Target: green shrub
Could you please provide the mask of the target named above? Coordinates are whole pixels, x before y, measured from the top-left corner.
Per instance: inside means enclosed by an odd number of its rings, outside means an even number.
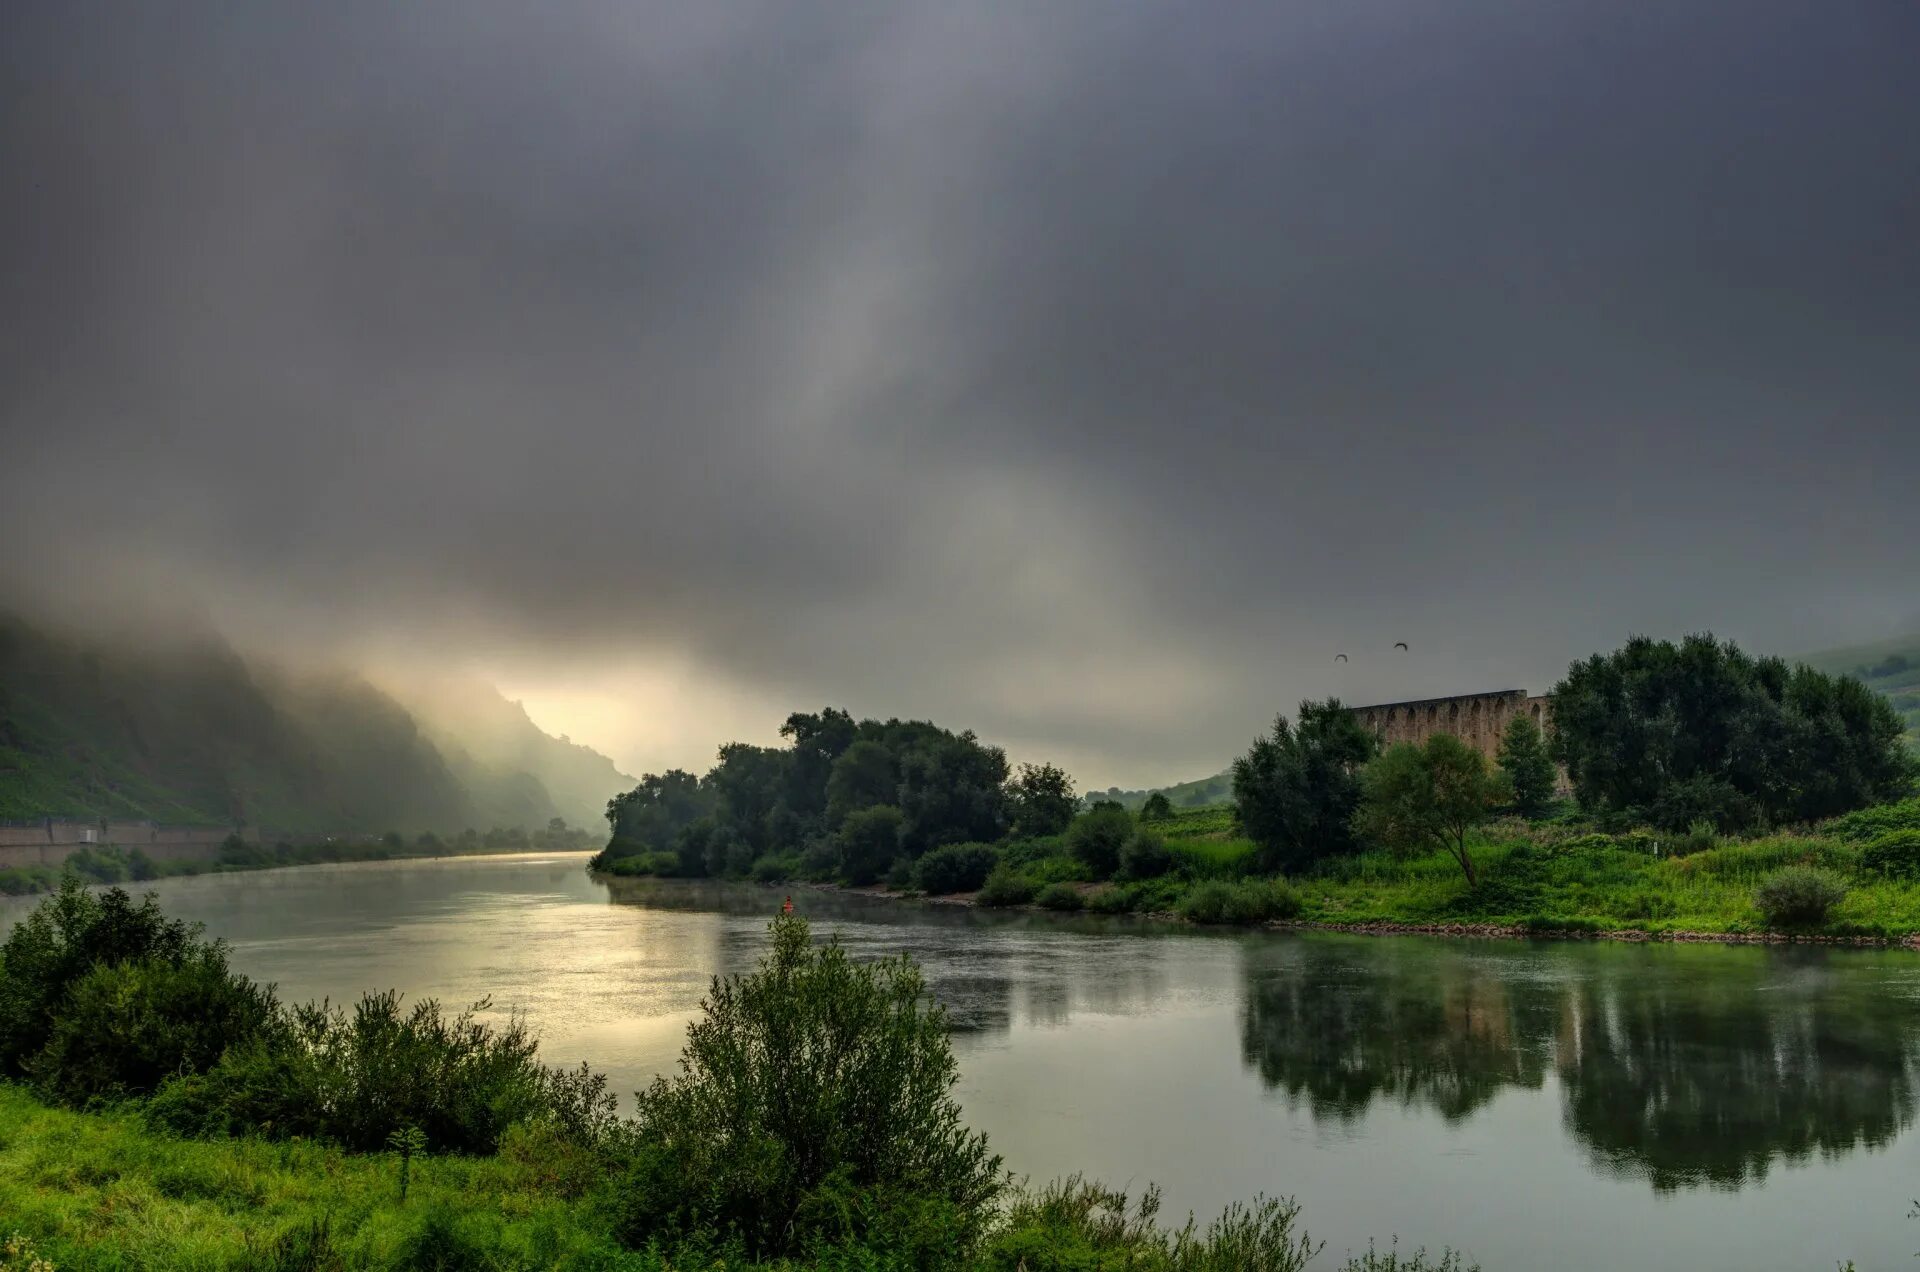
[[[245,1043],[275,1028],[279,1018],[272,991],[228,970],[223,949],[205,946],[179,964],[156,960],[97,965],[73,984],[58,1010],[46,1045],[27,1065],[38,1087],[58,1100],[79,1106],[96,1097],[118,1097],[151,1093],[172,1075],[198,1073],[212,1067],[230,1047]]]
[[[1123,880],[1143,880],[1160,877],[1173,867],[1173,857],[1162,837],[1154,831],[1142,828],[1130,837],[1121,850],[1116,877]]]
[[[930,895],[942,895],[979,889],[999,862],[999,853],[990,845],[979,843],[960,843],[933,849],[921,857],[914,868],[914,879],[919,889]]]
[[[1416,1249],[1411,1255],[1401,1256],[1396,1243],[1383,1253],[1370,1243],[1366,1254],[1351,1256],[1340,1272],[1480,1272],[1479,1265],[1465,1262],[1464,1257],[1450,1249],[1443,1249],[1438,1256],[1430,1256],[1424,1248]]]
[[[1920,876],[1920,829],[1889,831],[1869,841],[1861,852],[1861,869],[1889,878],[1912,879]]]
[[[899,853],[904,818],[900,809],[889,805],[877,805],[856,810],[845,817],[838,833],[841,875],[850,885],[863,886],[879,880]]]
[[[12,929],[0,951],[0,1076],[23,1076],[28,1062],[46,1045],[71,986],[98,966],[147,961],[178,966],[216,951],[224,959],[223,946],[202,941],[199,927],[166,918],[151,895],[137,904],[118,887],[99,893],[90,892],[71,879]]]
[[[802,877],[803,863],[798,853],[768,853],[755,860],[748,875],[755,882],[768,883],[783,882]]]
[[[1826,823],[1824,828],[1828,833],[1852,840],[1869,840],[1886,833],[1898,830],[1920,830],[1920,796],[1896,802],[1878,805],[1851,812]]]
[[[1760,885],[1755,894],[1755,903],[1770,928],[1790,928],[1816,926],[1825,921],[1831,909],[1844,899],[1847,889],[1839,878],[1825,871],[1804,867],[1788,867],[1777,872]]]
[[[357,1151],[379,1151],[394,1128],[418,1126],[433,1149],[485,1154],[495,1151],[506,1129],[517,1122],[543,1120],[585,1139],[602,1135],[611,1123],[613,1104],[603,1077],[581,1070],[549,1070],[535,1060],[536,1043],[518,1019],[496,1029],[475,1019],[486,1003],[450,1017],[430,998],[403,1012],[397,993],[365,994],[352,1015],[324,1005],[306,1005],[289,1012],[284,1038],[233,1049],[204,1074],[177,1078],[162,1086],[147,1110],[150,1121],[178,1133],[205,1135],[245,1133],[330,1140]]]
[[[1032,901],[1040,888],[1034,881],[1003,862],[990,873],[975,897],[976,904],[987,907],[1006,907],[1023,905]]]
[[[1717,848],[1720,843],[1720,837],[1713,823],[1703,818],[1692,822],[1685,833],[1671,840],[1668,845],[1671,855],[1688,856]]]
[[[1096,880],[1110,878],[1119,866],[1122,849],[1134,832],[1133,818],[1123,809],[1116,806],[1096,809],[1077,818],[1069,828],[1065,837],[1068,849]]]
[[[1120,886],[1108,886],[1094,890],[1083,897],[1086,910],[1103,914],[1126,914],[1135,908],[1135,894],[1131,888]]]
[[[673,877],[680,873],[681,860],[675,853],[666,851],[650,851],[629,856],[614,858],[601,867],[603,872],[619,877]]]
[[[783,915],[770,926],[772,948],[753,974],[715,980],[683,1053],[679,1078],[658,1080],[638,1098],[625,1177],[610,1194],[617,1232],[629,1244],[671,1246],[704,1234],[730,1234],[751,1259],[795,1255],[835,1239],[861,1240],[925,1228],[930,1207],[946,1230],[943,1260],[921,1266],[949,1266],[971,1252],[987,1225],[1002,1185],[999,1158],[962,1125],[951,1091],[956,1072],[944,1009],[928,1000],[919,968],[907,957],[854,964],[836,941],[814,945],[804,919]]]
[[[1170,1231],[1158,1227],[1159,1190],[1150,1184],[1137,1203],[1130,1204],[1125,1193],[1073,1176],[1017,1197],[979,1264],[991,1272],[1099,1272],[1104,1269],[1136,1269],[1140,1272],[1301,1272],[1321,1249],[1303,1233],[1294,1233],[1299,1209],[1290,1199],[1255,1199],[1251,1205],[1234,1204],[1202,1231],[1190,1217],[1181,1229]]]
[[[1055,911],[1076,911],[1084,908],[1085,900],[1079,889],[1072,884],[1063,882],[1048,885],[1041,889],[1034,898],[1034,902],[1042,908]]]
[[[915,863],[911,857],[904,854],[894,860],[884,877],[884,881],[889,888],[899,891],[906,891],[915,885]]]
[[[1189,921],[1200,924],[1245,924],[1296,917],[1303,906],[1297,892],[1283,880],[1270,880],[1252,880],[1235,883],[1208,881],[1197,884],[1179,901],[1178,912]]]

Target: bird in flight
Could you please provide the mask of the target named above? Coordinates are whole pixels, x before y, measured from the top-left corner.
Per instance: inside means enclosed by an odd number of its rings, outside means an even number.
[[[1407,651],[1409,647],[1406,642],[1396,642],[1394,648],[1403,652]]]
[[[1349,660],[1347,654],[1341,653],[1336,655],[1336,662],[1348,662]]]

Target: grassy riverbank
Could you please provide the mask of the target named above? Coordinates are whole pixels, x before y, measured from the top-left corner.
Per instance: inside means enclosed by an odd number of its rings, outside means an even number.
[[[1480,880],[1470,887],[1456,862],[1442,851],[1410,858],[1376,850],[1332,859],[1291,877],[1261,877],[1254,873],[1255,844],[1237,832],[1229,807],[1182,810],[1136,829],[1159,846],[1133,855],[1156,862],[1153,876],[1099,881],[1063,836],[1008,845],[998,850],[985,888],[956,895],[986,906],[1032,905],[1063,912],[1172,914],[1201,923],[1253,923],[1283,920],[1342,926],[1499,927],[1520,931],[1756,936],[1778,930],[1801,936],[1901,941],[1920,934],[1920,799],[1861,811],[1814,828],[1742,839],[1636,831],[1610,836],[1568,817],[1540,822],[1502,820],[1477,833],[1471,845]],[[1785,870],[1816,870],[1838,886],[1838,897],[1822,922],[1772,925],[1755,899],[1761,887]]]

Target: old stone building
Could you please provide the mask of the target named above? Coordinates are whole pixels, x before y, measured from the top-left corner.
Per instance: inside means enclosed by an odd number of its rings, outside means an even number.
[[[1534,696],[1519,688],[1494,692],[1355,707],[1351,713],[1388,745],[1404,742],[1423,743],[1434,734],[1451,733],[1491,759],[1496,755],[1502,734],[1511,720],[1520,715],[1530,716],[1546,734],[1551,728],[1549,703],[1545,696]]]

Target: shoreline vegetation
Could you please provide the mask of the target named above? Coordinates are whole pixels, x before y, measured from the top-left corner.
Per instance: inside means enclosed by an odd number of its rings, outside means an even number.
[[[590,833],[554,817],[545,828],[530,832],[518,827],[493,829],[483,834],[471,829],[443,838],[430,832],[408,837],[396,831],[377,837],[334,837],[261,844],[233,834],[210,858],[156,859],[137,847],[129,849],[109,844],[73,852],[57,866],[39,865],[0,867],[0,896],[30,896],[57,891],[69,877],[90,886],[150,882],[165,878],[261,870],[293,866],[538,852],[580,852],[594,849]]]
[[[861,720],[834,709],[789,716],[784,747],[725,745],[710,772],[652,774],[608,805],[609,841],[588,867],[598,875],[824,884],[1059,912],[1172,916],[1202,925],[1293,925],[1346,931],[1644,939],[1902,944],[1920,939],[1920,790],[1899,714],[1860,680],[1749,654],[1699,635],[1675,644],[1636,638],[1617,651],[1578,662],[1550,692],[1551,735],[1527,717],[1513,720],[1492,761],[1448,733],[1386,748],[1339,701],[1304,702],[1233,763],[1231,804],[1177,808],[1160,792],[1132,810],[1106,799],[1080,800],[1068,775],[1049,763],[1010,767],[1000,749],[925,721]]]
[[[1076,1175],[1034,1188],[1019,1181],[959,1115],[947,1019],[909,956],[858,963],[795,916],[775,917],[757,970],[713,981],[674,1076],[658,1078],[621,1119],[601,1074],[542,1066],[535,1041],[518,1020],[496,1026],[425,1000],[405,1007],[393,992],[367,994],[355,1007],[291,1006],[229,968],[225,946],[117,888],[94,892],[70,881],[7,936],[0,960],[0,1268],[53,1272],[93,1269],[586,1269],[640,1272],[825,1269],[831,1272],[1304,1272],[1475,1272],[1459,1254],[1373,1248],[1339,1257],[1311,1238],[1297,1205],[1283,1197],[1230,1205],[1210,1222],[1162,1223],[1157,1189],[1131,1197]]]

